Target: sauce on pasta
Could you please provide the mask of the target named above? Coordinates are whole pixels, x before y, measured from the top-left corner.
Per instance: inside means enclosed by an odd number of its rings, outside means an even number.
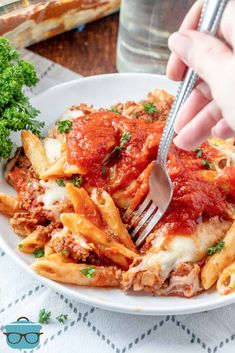
[[[104,187],[108,191],[112,193],[114,190],[122,188],[128,185],[131,181],[136,179],[140,174],[156,156],[161,134],[165,123],[161,122],[150,123],[139,120],[132,120],[117,114],[110,112],[98,112],[90,114],[85,118],[80,118],[73,120],[73,125],[71,130],[67,137],[67,156],[69,163],[77,165],[87,170],[85,178],[89,185],[97,187]],[[106,174],[102,173],[102,165],[104,165],[104,160],[111,154],[115,147],[120,145],[122,134],[128,132],[130,135],[130,139],[118,156],[112,158],[111,162],[106,165]]]
[[[106,111],[93,113],[86,117],[74,119],[71,131],[67,136],[67,153],[68,161],[85,169],[87,173],[84,177],[85,183],[92,186],[105,188],[111,194],[117,189],[124,188],[137,178],[156,157],[162,131],[164,124],[161,120],[151,123],[140,120],[132,120],[118,114]],[[174,194],[173,199],[167,212],[158,226],[160,227],[164,224],[169,233],[180,232],[184,234],[190,234],[195,231],[199,217],[223,216],[226,205],[225,195],[222,189],[218,186],[213,178],[213,170],[210,170],[210,160],[216,157],[217,151],[206,143],[199,150],[192,152],[185,152],[178,149],[173,145],[170,152],[168,162],[168,170],[174,185]],[[102,166],[106,157],[110,155],[116,146],[120,146],[121,135],[127,131],[130,135],[130,139],[119,155],[112,159],[110,163],[105,166],[105,175],[102,174]]]

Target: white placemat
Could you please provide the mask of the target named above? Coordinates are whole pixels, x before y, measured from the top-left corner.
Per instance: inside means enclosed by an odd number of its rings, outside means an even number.
[[[78,353],[82,352],[89,353],[124,353],[128,352],[139,353],[147,352],[152,353],[185,353],[204,352],[213,353],[217,352],[226,353],[231,353],[235,351],[235,306],[231,305],[222,309],[197,314],[180,316],[150,317],[129,315],[109,312],[74,301],[43,286],[34,280],[22,270],[0,249],[0,326],[16,320],[19,316],[27,316],[33,321],[37,321],[39,310],[44,308],[52,313],[52,318],[49,324],[43,326],[43,334],[41,338],[41,343],[36,349],[23,351],[23,353],[31,352],[54,353]],[[28,91],[28,95],[34,95],[53,85],[66,81],[78,78],[78,75],[52,62],[30,52],[23,51],[24,56],[35,63],[40,81],[36,89]],[[0,353],[9,353],[14,351],[7,346],[5,337],[0,331]],[[64,325],[57,322],[56,317],[61,314],[68,314],[68,319]]]

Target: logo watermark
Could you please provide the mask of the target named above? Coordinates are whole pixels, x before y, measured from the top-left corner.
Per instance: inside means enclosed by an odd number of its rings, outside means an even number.
[[[3,333],[6,337],[6,341],[9,347],[16,349],[30,349],[34,348],[38,346],[40,342],[40,336],[44,333],[40,332],[42,328],[40,324],[32,322],[26,317],[20,317],[16,321],[3,326]]]

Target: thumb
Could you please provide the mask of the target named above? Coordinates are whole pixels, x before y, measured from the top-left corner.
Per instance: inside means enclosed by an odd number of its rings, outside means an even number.
[[[212,89],[215,78],[216,78],[218,82],[218,75],[223,77],[223,70],[227,67],[229,58],[230,60],[233,56],[232,50],[225,44],[220,40],[208,34],[203,33],[191,30],[188,30],[181,33],[179,32],[173,33],[170,37],[168,43],[170,49],[179,56],[186,65],[194,69],[200,78],[202,78]]]

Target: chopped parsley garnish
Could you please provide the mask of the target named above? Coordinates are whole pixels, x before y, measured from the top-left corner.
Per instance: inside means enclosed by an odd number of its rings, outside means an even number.
[[[221,251],[224,246],[225,242],[222,240],[221,241],[216,244],[216,245],[209,248],[208,251],[208,255],[211,255],[217,252]]]
[[[102,165],[102,174],[103,176],[106,175],[107,169],[108,168],[104,165]]]
[[[86,122],[87,121],[89,120],[89,117],[85,115],[83,118]]]
[[[65,183],[63,179],[57,179],[55,180],[58,185],[58,186],[63,187],[65,187]]]
[[[51,318],[51,313],[50,311],[46,311],[46,309],[41,309],[39,312],[39,320],[38,318],[39,323],[44,323],[48,324]]]
[[[24,248],[24,244],[19,244],[18,246],[19,250],[22,250]]]
[[[203,151],[203,149],[201,148],[197,148],[192,151],[197,153],[196,156],[198,158],[202,157]]]
[[[35,258],[40,258],[44,256],[44,249],[42,248],[37,248],[36,250],[35,248],[34,254]]]
[[[73,184],[73,185],[79,188],[81,187],[81,185],[84,181],[82,177],[80,176],[78,176],[73,178],[67,181]]]
[[[65,321],[68,320],[68,315],[66,314],[60,314],[60,315],[56,317],[56,320],[60,323],[65,324]]]
[[[82,177],[80,176],[76,176],[78,177],[75,177],[69,180],[67,180],[68,182],[73,184],[75,186],[80,188],[81,185],[84,181]],[[62,179],[57,179],[55,180],[57,184],[61,187],[65,187],[65,185],[66,185],[64,180]]]
[[[122,149],[123,148],[119,146],[115,146],[115,147],[111,153],[117,153],[118,154]]]
[[[215,169],[213,167],[213,164],[207,160],[203,159],[201,159],[201,165],[206,166],[210,168],[211,170]],[[201,158],[203,155],[203,149],[201,148],[197,148],[195,149],[191,152],[195,152],[196,153],[196,157],[199,158]]]
[[[126,131],[128,132],[124,132],[121,137],[120,143],[120,147],[123,148],[124,148],[125,145],[130,141],[131,137],[131,136],[130,132]]]
[[[102,162],[104,166],[108,164],[114,160],[120,157],[120,153],[125,149],[127,143],[130,141],[131,137],[131,135],[129,131],[122,133],[120,140],[120,146],[115,146],[113,150],[108,154],[106,156],[103,160]]]
[[[32,106],[28,98],[23,92],[24,87],[34,87],[38,81],[35,69],[32,63],[21,60],[20,53],[10,46],[9,42],[7,39],[0,37],[0,118],[0,159],[7,159],[10,155],[12,151],[13,145],[11,138],[11,132],[16,132],[22,130],[29,130],[35,134],[40,135],[40,130],[45,124],[42,122],[36,120],[39,111]]]
[[[64,255],[68,255],[68,251],[64,249],[59,252]]]
[[[213,170],[213,164],[208,161],[204,159],[203,160],[202,158],[201,163],[203,166],[207,166],[211,169]]]
[[[144,109],[148,114],[152,114],[158,111],[157,110],[157,109],[154,103],[150,102],[145,104],[144,105]]]
[[[71,129],[72,125],[72,121],[68,120],[63,120],[58,122],[57,123],[57,128],[60,133],[69,133]]]
[[[87,267],[79,271],[88,278],[92,278],[94,273],[95,273],[95,268],[92,266],[88,267]]]
[[[112,108],[108,109],[108,111],[118,114],[121,114],[119,110],[115,107],[110,107]]]

